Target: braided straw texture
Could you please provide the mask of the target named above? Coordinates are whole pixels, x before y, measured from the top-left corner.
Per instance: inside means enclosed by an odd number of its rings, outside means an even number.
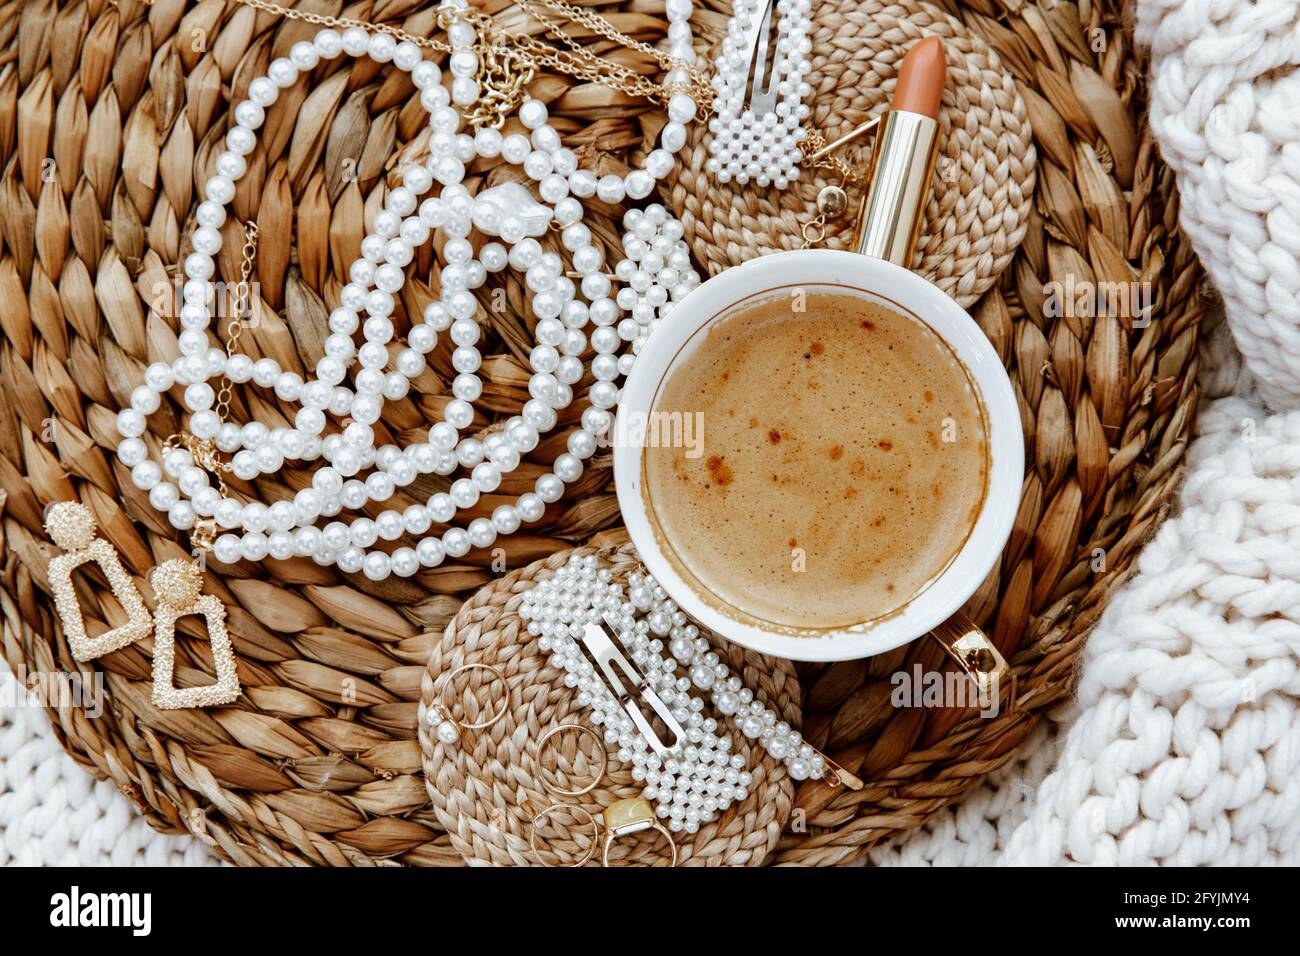
[[[571,553],[597,555],[620,583],[640,565],[630,543],[617,548],[587,547],[557,554],[513,573],[483,589],[463,605],[432,652],[422,682],[420,734],[427,791],[440,824],[451,834],[452,846],[472,864],[573,865],[590,849],[590,825],[582,815],[558,818],[556,827],[538,827],[539,855],[530,849],[532,818],[549,805],[577,803],[594,816],[616,800],[640,795],[641,786],[632,781],[630,770],[611,752],[601,784],[582,797],[558,796],[543,787],[541,781],[570,792],[583,789],[596,779],[600,764],[592,738],[569,731],[549,738],[540,756],[536,745],[551,728],[570,723],[591,727],[587,710],[577,704],[575,692],[563,684],[564,672],[553,667],[517,615],[523,593],[567,562]],[[748,798],[693,835],[677,834],[678,865],[760,865],[777,842],[792,807],[794,786],[783,766],[754,741],[732,732],[735,752],[743,754],[755,780]],[[792,662],[756,654],[705,632],[726,664],[763,700],[794,726],[799,726],[799,686]],[[452,715],[472,724],[490,719],[505,702],[500,681],[484,671],[467,672],[448,687],[447,680],[454,668],[469,663],[492,665],[502,672],[510,686],[507,711],[500,721],[481,731],[465,731],[457,744],[438,743],[424,714],[429,706],[453,702]],[[649,831],[636,843],[629,837],[611,847],[611,865],[627,856],[639,865],[668,865],[672,858],[662,836]]]
[[[1178,197],[1141,123],[1143,66],[1123,28],[1120,0],[954,0],[939,6],[987,44],[1018,85],[1039,155],[1034,201],[1013,259],[971,310],[1008,366],[1020,400],[1028,465],[1019,517],[1005,555],[966,609],[988,628],[1019,674],[1019,708],[988,720],[961,710],[893,707],[889,675],[912,664],[940,665],[926,640],[873,660],[799,667],[804,734],[868,783],[858,793],[802,784],[771,862],[816,865],[846,862],[897,831],[913,828],[1011,757],[1044,708],[1066,697],[1083,638],[1162,514],[1176,483],[1196,399],[1194,343],[1201,312],[1193,253],[1177,232]],[[311,30],[222,0],[0,1],[0,587],[0,642],[9,665],[30,675],[94,674],[72,660],[49,595],[42,510],[50,501],[83,500],[151,603],[145,572],[189,547],[150,506],[114,457],[114,418],[150,360],[174,357],[177,321],[164,295],[192,231],[197,184],[209,177],[229,110],[251,79]],[[236,864],[462,864],[424,786],[417,720],[426,663],[466,598],[503,575],[581,543],[621,544],[608,455],[601,453],[541,522],[452,564],[379,585],[301,560],[208,567],[206,589],[225,603],[244,694],[229,708],[160,712],[149,703],[149,639],[92,662],[104,685],[104,713],[51,705],[53,732],[76,761],[125,792],[159,830],[192,833]],[[339,58],[285,92],[272,108],[233,209],[260,225],[258,323],[241,337],[240,349],[298,371],[320,354],[325,319],[372,215],[407,159],[417,157],[425,119],[409,81],[392,71]],[[601,171],[623,169],[656,140],[663,113],[602,87],[542,73],[530,90],[549,104],[559,132]],[[509,272],[483,297],[484,427],[518,409],[527,396],[526,289]],[[443,344],[407,399],[386,404],[378,440],[408,445],[440,418],[453,373]],[[1049,282],[1148,283],[1152,322],[1047,309]],[[415,0],[308,0],[312,7],[433,32],[433,8]],[[593,3],[624,32],[659,43],[667,30],[661,0]],[[121,611],[94,570],[76,576],[79,600],[92,636],[122,621]],[[424,306],[440,243],[419,250],[396,316],[399,337]],[[184,618],[176,646],[179,686],[212,675],[205,639]],[[483,514],[527,487],[564,445],[552,436],[475,513]],[[234,419],[281,424],[287,414],[272,392],[249,386],[235,390]],[[243,492],[274,501],[309,483],[310,473],[292,468]],[[704,0],[693,15],[703,50],[725,25],[724,0]],[[590,203],[589,223],[612,254],[621,210]],[[175,395],[149,422],[154,443],[183,424]],[[227,281],[237,276],[238,236],[228,233],[219,266]],[[593,41],[603,54],[653,74],[649,59]],[[503,0],[483,6],[517,27],[527,20]],[[392,503],[399,508],[439,487],[426,480]],[[503,177],[495,167],[468,176],[470,189]]]
[[[942,38],[949,69],[940,118],[940,155],[913,268],[968,308],[998,280],[1027,232],[1035,180],[1036,154],[1025,106],[1014,79],[988,44],[956,18],[928,5],[887,3],[876,0],[821,0],[813,6],[812,53],[813,123],[829,142],[887,111],[894,92],[901,58],[918,40],[931,35]],[[819,167],[782,191],[719,183],[705,171],[710,135],[705,124],[692,124],[690,141],[671,183],[671,203],[684,224],[697,257],[711,275],[767,252],[799,248],[820,188],[842,181],[836,171]],[[850,249],[863,189],[855,183],[849,186],[849,213],[826,223],[825,248]],[[871,146],[869,138],[845,145],[839,155],[854,169],[865,169]]]

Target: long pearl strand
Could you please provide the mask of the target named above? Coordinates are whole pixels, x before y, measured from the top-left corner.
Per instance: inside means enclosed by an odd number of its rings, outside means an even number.
[[[379,580],[391,573],[407,576],[536,521],[578,476],[610,422],[618,385],[655,322],[698,283],[678,222],[657,205],[628,212],[625,255],[615,274],[630,285],[612,300],[601,253],[582,220],[581,197],[597,196],[607,202],[644,198],[670,169],[696,105],[681,93],[670,98],[661,147],[625,177],[600,177],[578,167],[573,151],[563,148],[541,102],[526,100],[518,115],[530,134],[458,133],[461,118],[450,102],[465,105],[478,96],[473,26],[457,20],[450,27],[452,93],[441,86],[442,72],[414,44],[357,29],[320,31],[310,43],[300,42],[250,85],[198,210],[192,254],[185,259],[179,359],[151,365],[118,420],[120,460],[132,469],[132,479],[177,528],[188,529],[203,517],[243,534],[222,534],[213,548],[218,561],[301,555]],[[344,52],[408,70],[431,119],[430,161],[404,169],[403,185],[391,190],[341,293],[315,378],[308,382],[269,359],[255,361],[210,347],[207,335],[215,293],[211,281],[226,211],[269,105],[305,71]],[[473,401],[481,394],[473,289],[508,265],[525,272],[538,322],[529,400],[504,429],[482,441],[459,433],[473,424]],[[223,498],[185,448],[172,449],[158,467],[142,442],[146,416],[159,408],[163,391],[184,384],[192,434],[231,454],[232,471],[245,480],[277,472],[286,460],[329,460],[294,498],[269,505]],[[368,550],[377,541],[422,534],[494,490],[573,400],[572,386],[581,378],[586,324],[594,324],[591,403],[550,472],[538,478],[533,491],[481,518],[392,552]],[[425,444],[375,448],[373,428],[385,400],[403,398],[441,331],[455,342],[453,396]],[[534,225],[460,186],[469,160],[497,156],[522,167],[553,211],[527,201],[559,225],[588,302],[580,302],[558,256],[544,252],[529,232]],[[386,373],[396,295],[405,280],[402,270],[435,227],[446,235],[440,299],[429,306]],[[223,376],[272,388],[282,400],[301,404],[292,429],[218,421],[210,379]],[[452,474],[459,466],[471,471],[425,503],[316,528],[315,520],[385,500],[423,473]],[[689,1],[673,0],[669,9],[671,56],[690,61]],[[467,238],[472,227],[505,240],[474,251]],[[327,413],[352,419],[343,432],[322,438]],[[353,362],[360,362],[355,392],[341,383]],[[360,327],[367,342],[356,349],[351,336]],[[436,181],[442,195],[419,202]],[[373,467],[364,482],[352,476]],[[619,322],[620,307],[633,316]]]
[[[712,135],[706,169],[721,183],[748,184],[751,180],[761,187],[772,185],[782,190],[799,177],[798,163],[803,159],[802,144],[807,137],[802,122],[811,114],[805,101],[813,92],[804,78],[811,69],[810,55],[811,0],[776,0],[777,26],[777,100],[774,111],[759,116],[745,106],[748,94],[750,64],[745,61],[745,36],[757,18],[761,18],[770,0],[738,0],[715,64],[713,85],[717,94],[709,129]]]
[[[710,647],[707,641],[651,575],[639,571],[629,574],[626,593],[594,556],[573,557],[552,576],[540,581],[526,593],[518,612],[540,649],[551,654],[550,664],[565,671],[564,683],[577,691],[578,705],[590,708],[590,717],[623,762],[631,764],[633,779],[646,784],[643,793],[672,830],[693,832],[735,801],[744,801],[753,778],[717,719],[704,714],[704,699],[691,693],[692,687],[707,695],[718,713],[728,719],[737,732],[760,743],[774,759],[781,760],[794,780],[820,779],[826,771],[826,760],[774,711],[761,703]],[[686,741],[663,758],[653,752],[578,645],[585,625],[607,618],[630,657],[685,730]]]

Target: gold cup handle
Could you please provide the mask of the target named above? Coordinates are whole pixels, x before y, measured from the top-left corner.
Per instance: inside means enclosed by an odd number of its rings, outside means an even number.
[[[1000,652],[983,630],[963,614],[959,612],[932,630],[930,635],[976,686],[981,701],[986,700],[998,702],[1003,685],[1009,687],[1008,710],[1014,713],[1017,696],[1016,675]]]

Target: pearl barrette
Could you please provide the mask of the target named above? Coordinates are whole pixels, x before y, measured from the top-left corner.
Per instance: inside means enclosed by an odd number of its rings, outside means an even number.
[[[574,556],[550,577],[538,582],[524,597],[518,613],[542,650],[551,654],[550,664],[565,672],[564,684],[576,691],[579,705],[590,708],[590,718],[623,763],[631,765],[633,779],[644,783],[643,794],[672,831],[693,832],[748,795],[753,776],[718,720],[704,714],[704,694],[736,731],[761,744],[773,758],[782,761],[794,780],[824,779],[830,784],[861,788],[861,781],[826,758],[744,686],[652,576],[638,571],[629,575],[626,591],[593,556]],[[684,729],[685,741],[661,756],[634,724],[633,718],[613,695],[579,645],[586,626],[607,622],[650,687]]]
[[[810,59],[811,0],[738,0],[716,59],[713,81],[715,92],[714,115],[709,122],[711,137],[706,168],[720,183],[755,184],[783,189],[798,178],[807,133],[802,124],[811,112],[804,100],[811,95],[811,86],[803,78],[811,69]],[[774,50],[769,58],[774,9],[778,17]]]
[[[614,275],[627,286],[616,293],[583,218],[582,199],[594,196],[607,203],[643,199],[672,168],[697,107],[685,93],[670,97],[660,146],[628,175],[595,177],[560,140],[541,101],[525,100],[518,113],[528,135],[485,128],[464,134],[458,109],[479,97],[475,27],[453,17],[449,27],[451,91],[414,43],[357,28],[321,30],[311,42],[301,41],[250,84],[197,212],[192,254],[185,258],[179,359],[151,365],[118,420],[120,458],[151,502],[181,531],[209,522],[221,531],[212,550],[221,562],[304,556],[379,580],[393,573],[404,577],[480,548],[534,520],[576,479],[611,423],[618,385],[654,325],[698,283],[679,223],[656,204],[626,213],[624,253]],[[407,167],[365,239],[329,321],[330,335],[310,381],[276,364],[210,348],[207,335],[215,293],[212,283],[226,212],[268,106],[305,71],[344,53],[390,63],[409,73],[430,116],[430,161]],[[497,432],[481,440],[467,435],[482,388],[474,290],[507,266],[524,272],[537,322],[528,403]],[[167,449],[161,465],[151,460],[142,435],[164,392],[182,384],[191,435],[230,456],[229,471],[245,480],[277,473],[287,460],[327,461],[291,500],[242,502],[211,486],[207,459],[182,446]],[[424,443],[376,448],[373,427],[386,401],[403,398],[442,332],[454,342],[452,399]],[[499,486],[572,402],[588,344],[592,347],[590,403],[550,472],[537,479],[533,490],[466,525],[427,535],[433,523],[445,524]],[[439,300],[430,304],[387,370],[396,294],[405,282],[403,268],[436,228],[446,236]],[[224,377],[234,383],[253,382],[300,406],[291,429],[223,421],[212,379]],[[471,196],[461,183],[468,163],[478,156],[505,159],[536,183],[542,202],[520,202],[517,184]],[[422,504],[317,526],[317,521],[387,500],[422,474],[450,475],[462,468],[469,472]],[[684,64],[692,62],[689,0],[670,2],[670,56]],[[581,281],[573,283],[559,258],[535,241],[539,232],[556,226]],[[417,546],[385,551],[374,546],[407,535],[418,537]],[[340,433],[324,436],[327,414],[350,420]],[[468,238],[471,228],[498,239],[475,250]],[[355,363],[354,390],[342,383]],[[438,183],[441,194],[420,201]]]

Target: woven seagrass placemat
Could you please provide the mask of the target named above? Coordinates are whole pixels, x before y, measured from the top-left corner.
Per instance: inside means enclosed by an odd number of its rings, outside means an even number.
[[[967,308],[998,280],[1027,231],[1038,162],[1026,109],[1013,76],[981,36],[955,17],[925,3],[902,4],[871,0],[820,0],[812,6],[811,59],[815,95],[811,120],[830,142],[889,109],[903,55],[924,36],[941,37],[949,69],[941,114],[940,154],[913,267]],[[705,169],[710,137],[706,124],[694,124],[682,160],[670,180],[670,201],[685,226],[696,255],[710,274],[771,251],[799,248],[820,188],[841,182],[833,170],[812,169],[784,191],[718,183]],[[851,246],[862,188],[849,185],[849,214],[827,221],[824,247],[838,249]],[[865,168],[872,144],[869,137],[843,146],[840,156],[853,167]]]
[[[564,672],[552,666],[517,614],[524,593],[564,564],[572,554],[593,555],[621,582],[640,565],[630,543],[617,548],[586,547],[559,553],[523,568],[480,590],[463,605],[432,652],[422,682],[420,717],[449,697],[462,714],[468,692],[477,708],[473,720],[485,720],[506,703],[500,683],[485,678],[469,689],[442,684],[456,668],[468,663],[495,665],[510,686],[506,716],[488,729],[466,732],[454,745],[437,742],[427,719],[419,722],[427,792],[439,821],[450,835],[453,847],[472,863],[514,865],[571,865],[587,854],[591,826],[579,815],[539,835],[539,854],[530,848],[532,818],[552,804],[578,804],[595,816],[615,800],[639,796],[642,788],[613,752],[607,752],[607,770],[599,786],[583,797],[556,796],[541,784],[542,779],[565,790],[581,790],[594,780],[594,742],[570,732],[551,740],[539,756],[538,743],[550,729],[566,724],[592,725],[574,690],[564,685]],[[691,835],[677,833],[678,865],[760,865],[786,827],[795,787],[782,764],[772,759],[758,743],[732,732],[734,752],[743,755],[754,778],[748,797]],[[705,632],[723,660],[757,696],[793,726],[799,726],[799,687],[793,663],[751,652]],[[621,841],[611,851],[611,865],[622,858],[637,865],[668,865],[671,856],[662,836],[650,831],[634,843]]]
[[[466,598],[512,571],[577,544],[621,542],[608,458],[602,454],[536,526],[432,571],[376,584],[301,560],[209,567],[207,588],[226,604],[244,693],[232,707],[163,713],[150,705],[147,641],[80,667],[70,656],[48,592],[42,506],[77,497],[88,505],[147,596],[146,571],[187,548],[115,462],[113,418],[151,360],[175,355],[176,317],[153,303],[188,247],[197,185],[209,176],[230,106],[270,61],[307,33],[302,27],[217,0],[5,1],[0,8],[0,536],[0,637],[7,662],[33,676],[103,680],[103,713],[51,705],[54,732],[76,760],[129,795],[157,828],[196,834],[237,864],[462,864],[425,789],[416,720],[427,661]],[[1084,636],[1165,508],[1176,482],[1196,400],[1197,266],[1176,228],[1177,194],[1141,121],[1143,66],[1123,28],[1121,0],[949,0],[935,5],[985,42],[1017,84],[1039,162],[1023,240],[972,311],[1009,368],[1020,401],[1028,459],[1020,515],[1003,559],[969,605],[1019,673],[1019,708],[988,721],[963,710],[892,707],[889,676],[903,667],[940,665],[925,641],[868,661],[799,666],[804,735],[868,782],[858,793],[804,784],[793,799],[808,827],[782,836],[767,862],[833,865],[924,819],[1009,759],[1043,709],[1065,697]],[[241,338],[240,349],[299,371],[319,355],[324,320],[359,246],[366,217],[396,182],[397,157],[426,123],[409,81],[391,71],[337,59],[279,96],[234,206],[260,225],[261,322]],[[532,83],[564,137],[601,171],[621,169],[648,149],[664,117],[645,103],[545,72]],[[503,273],[482,304],[486,428],[527,399],[526,290],[515,273]],[[385,405],[380,441],[417,442],[440,415],[453,373],[442,345],[408,398]],[[1063,283],[1143,283],[1152,321],[1053,307],[1048,290]],[[414,0],[309,0],[315,9],[433,31],[433,6]],[[622,30],[650,43],[663,41],[667,25],[660,2],[593,3]],[[80,577],[79,598],[92,635],[122,619],[103,579]],[[236,390],[234,417],[278,421],[289,413],[272,392],[249,386]],[[522,492],[563,447],[560,436],[542,443],[500,492]],[[722,32],[727,4],[704,0],[692,15],[702,51]],[[177,672],[212,672],[204,641],[189,633],[177,639]],[[409,269],[408,291],[422,302],[439,253],[425,246]],[[589,223],[612,253],[622,210],[591,203]],[[310,480],[294,467],[255,488],[262,500],[279,499]],[[173,398],[149,421],[157,439],[175,430],[182,407]],[[648,74],[652,63],[577,33],[605,54]],[[504,0],[483,7],[517,26],[524,15]],[[394,318],[403,337],[412,305],[404,300]],[[494,170],[475,170],[466,184],[494,182]],[[485,495],[482,514],[503,501]]]

